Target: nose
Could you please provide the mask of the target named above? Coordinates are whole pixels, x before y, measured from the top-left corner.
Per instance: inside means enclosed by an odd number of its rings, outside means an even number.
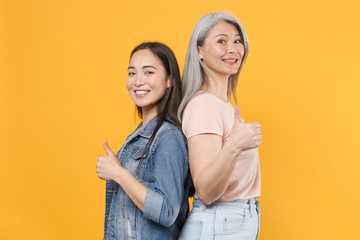
[[[138,87],[144,85],[145,83],[144,77],[140,74],[138,74],[137,76],[136,74],[135,82],[135,86]]]
[[[227,53],[233,53],[237,52],[237,49],[234,42],[230,41],[229,41],[227,45]]]

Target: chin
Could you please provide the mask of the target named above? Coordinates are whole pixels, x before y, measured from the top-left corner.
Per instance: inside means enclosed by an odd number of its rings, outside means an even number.
[[[236,71],[230,71],[232,72],[228,72],[227,75],[229,75],[229,77],[236,74],[238,72]]]

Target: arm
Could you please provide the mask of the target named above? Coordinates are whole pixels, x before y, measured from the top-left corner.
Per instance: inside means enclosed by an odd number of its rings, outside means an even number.
[[[159,137],[154,156],[153,175],[155,179],[154,183],[150,186],[149,186],[146,197],[144,211],[144,217],[165,226],[169,226],[173,224],[179,213],[184,196],[184,184],[188,169],[186,146],[181,133],[173,130],[168,130]]]
[[[187,157],[185,144],[180,133],[169,130],[160,136],[158,142],[154,156],[154,165],[153,174],[156,182],[148,188],[131,175],[128,171],[121,166],[115,155],[108,146],[106,141],[104,141],[104,148],[108,155],[99,157],[96,165],[99,178],[106,180],[112,180],[118,183],[138,208],[144,213],[144,217],[165,226],[169,226],[173,224],[177,217],[180,209],[183,198],[185,177],[188,170],[187,165]],[[178,136],[174,135],[175,132]]]
[[[222,140],[221,136],[213,134],[202,134],[191,137],[188,141],[190,168],[196,191],[201,201],[208,205],[215,201],[224,193],[228,186],[231,175],[236,164],[236,161],[241,152],[248,149],[254,148],[260,145],[262,137],[261,136],[260,124],[254,123],[244,124],[241,119],[238,107],[236,105],[234,124],[231,135],[228,141],[222,147]]]

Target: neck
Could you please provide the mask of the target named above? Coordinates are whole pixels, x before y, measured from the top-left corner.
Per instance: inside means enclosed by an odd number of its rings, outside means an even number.
[[[142,108],[143,124],[141,128],[142,131],[145,127],[151,120],[152,119],[157,115],[157,109],[156,107],[154,108],[149,109],[143,108]]]
[[[225,101],[229,101],[228,96],[228,80],[229,76],[222,75],[224,76],[220,76],[213,74],[212,75],[212,76],[207,75],[207,80],[204,86],[204,89],[208,92],[224,100]]]

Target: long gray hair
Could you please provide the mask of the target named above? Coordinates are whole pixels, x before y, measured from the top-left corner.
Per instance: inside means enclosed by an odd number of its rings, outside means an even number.
[[[239,31],[241,38],[241,42],[244,46],[244,53],[241,64],[236,74],[230,75],[228,83],[228,89],[227,93],[229,98],[232,93],[236,102],[236,87],[239,74],[248,54],[249,48],[248,38],[241,23],[233,16],[227,13],[221,12],[217,12],[215,13],[206,15],[199,20],[192,33],[189,44],[182,79],[182,92],[183,98],[178,110],[178,116],[181,121],[184,109],[193,96],[196,94],[206,81],[206,73],[210,75],[210,73],[206,66],[202,62],[198,53],[198,47],[203,45],[211,29],[219,22],[224,21],[234,25]]]

